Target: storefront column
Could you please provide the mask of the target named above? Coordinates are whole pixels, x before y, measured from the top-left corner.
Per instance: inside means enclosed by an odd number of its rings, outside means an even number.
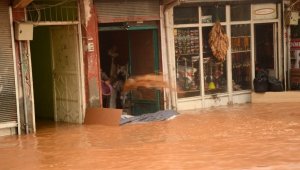
[[[172,39],[174,35],[172,34],[173,32],[173,27],[170,26],[174,24],[172,22],[170,19],[173,14],[171,9],[175,7],[173,6],[177,6],[180,5],[180,1],[178,1],[174,0],[174,1],[166,3],[165,4],[162,11],[163,13],[163,23],[165,34],[165,40],[166,52],[165,50],[166,55],[167,69],[167,75],[168,75],[167,79],[170,85],[171,89],[176,89],[176,81],[175,66],[172,64],[170,63],[175,63],[173,56],[175,56],[175,54],[173,50],[169,50],[172,49],[172,44],[171,46],[170,42],[175,42]],[[170,90],[168,94],[169,94],[170,106],[167,108],[177,110],[177,100],[176,93],[174,90]]]
[[[22,132],[29,133],[35,133],[36,131],[35,127],[35,123],[33,95],[33,90],[31,60],[29,44],[31,42],[27,41],[19,41],[15,40],[16,65],[17,67],[17,75],[18,85],[16,90],[18,90],[20,115],[20,120],[21,128]],[[18,9],[13,9],[13,21],[16,22],[25,22],[25,13],[20,11],[24,11],[24,9],[22,9],[16,8]]]
[[[79,2],[81,17],[83,41],[84,66],[85,78],[85,90],[87,105],[87,107],[100,107],[102,106],[100,82],[100,68],[99,66],[100,64],[98,38],[98,26],[97,17],[92,0],[80,0]]]

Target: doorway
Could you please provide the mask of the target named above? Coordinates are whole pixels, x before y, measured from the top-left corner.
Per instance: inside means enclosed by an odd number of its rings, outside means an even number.
[[[270,76],[272,76],[276,77],[277,73],[275,72],[277,71],[276,66],[276,58],[277,54],[276,47],[277,47],[275,29],[275,24],[273,23],[266,23],[262,24],[256,24],[254,25],[255,37],[254,36],[255,42],[255,65],[256,69],[264,69],[268,70]]]
[[[73,123],[82,123],[81,95],[80,82],[79,56],[77,30],[77,26],[73,25],[69,25],[67,26],[39,26],[34,28],[34,39],[30,42],[32,64],[33,86],[35,106],[35,116],[37,121],[42,120]]]
[[[122,85],[129,77],[140,76],[142,75],[158,73],[159,69],[158,52],[158,39],[157,28],[154,26],[132,26],[125,28],[121,26],[113,26],[108,27],[100,27],[100,59],[102,74],[102,82],[109,79],[112,88],[112,92],[109,96],[103,95],[103,106],[107,108],[113,108],[122,109],[125,114],[137,115],[145,113],[151,113],[160,110],[160,93],[158,90],[143,88],[132,90],[126,94],[122,93],[123,88]]]

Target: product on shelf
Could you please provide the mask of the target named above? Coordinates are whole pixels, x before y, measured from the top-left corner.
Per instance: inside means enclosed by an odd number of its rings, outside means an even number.
[[[176,29],[174,30],[175,40],[175,54],[178,55],[188,55],[195,54],[199,53],[199,33],[198,29],[192,28],[185,28],[181,29]]]

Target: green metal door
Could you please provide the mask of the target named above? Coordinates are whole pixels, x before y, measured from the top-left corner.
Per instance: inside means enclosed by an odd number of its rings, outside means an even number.
[[[128,71],[129,77],[138,76],[149,74],[158,74],[159,70],[159,65],[158,34],[156,26],[133,26],[129,27],[100,27],[100,31],[122,31],[126,30],[128,38],[128,66]],[[144,88],[140,88],[131,91],[128,95],[129,100],[130,104],[130,114],[137,115],[147,113],[152,113],[158,111],[160,108],[160,92],[159,90]]]
[[[129,49],[130,57],[130,76],[139,76],[149,74],[158,73],[158,58],[157,35],[157,30],[136,30],[134,31],[129,31],[130,51]],[[144,88],[139,88],[131,91],[131,110],[133,114],[137,114],[150,113],[159,110],[159,91],[154,89]]]

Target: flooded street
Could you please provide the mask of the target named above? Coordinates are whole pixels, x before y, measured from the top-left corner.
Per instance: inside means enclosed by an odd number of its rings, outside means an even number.
[[[275,169],[300,169],[300,103],[288,104],[249,104],[185,112],[174,119],[169,121],[140,124],[130,124],[118,127],[95,125],[45,124],[39,125],[36,135],[0,137],[0,169],[6,170],[13,169],[81,169],[149,169],[153,170],[178,169],[260,169],[264,170]]]

